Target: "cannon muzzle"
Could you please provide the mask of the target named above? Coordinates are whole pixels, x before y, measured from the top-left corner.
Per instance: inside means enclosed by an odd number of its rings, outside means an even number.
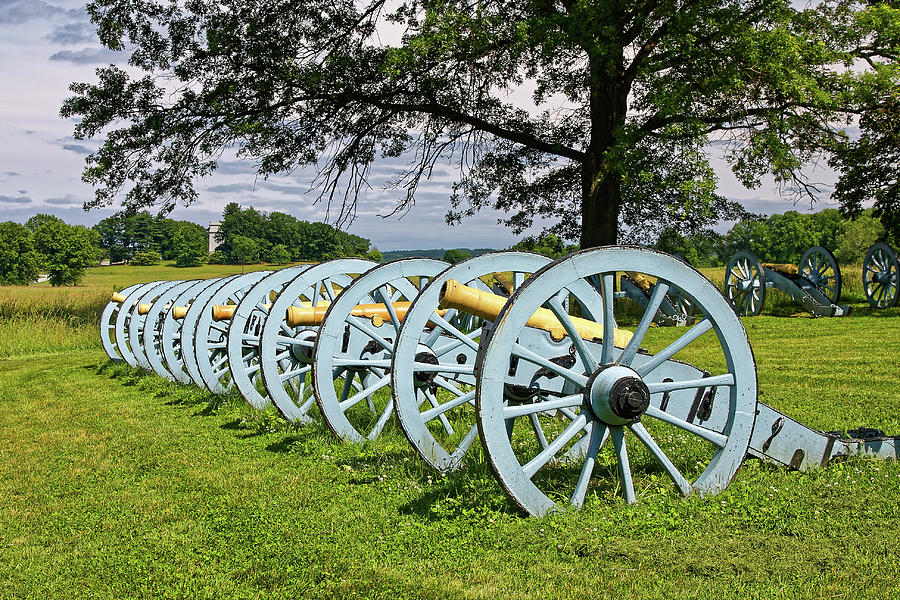
[[[122,304],[126,299],[128,297],[118,292],[113,292],[111,297],[111,301],[120,304]]]
[[[450,278],[442,287],[440,304],[441,308],[454,308],[463,312],[491,321],[495,320],[506,303],[506,298],[462,284]],[[553,312],[540,307],[527,322],[528,326],[548,331],[553,339],[559,341],[566,336],[565,330]],[[604,326],[593,321],[577,317],[570,317],[580,336],[587,340],[602,339]],[[630,331],[615,328],[614,346],[624,347],[633,335]]]
[[[174,318],[179,320],[184,319],[188,311],[189,307],[175,306],[172,311]]]
[[[230,305],[214,305],[212,308],[212,312],[213,320],[217,321],[230,320],[235,312],[236,305],[232,304]]]

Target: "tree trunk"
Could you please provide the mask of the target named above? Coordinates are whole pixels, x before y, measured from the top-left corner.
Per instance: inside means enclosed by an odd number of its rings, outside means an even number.
[[[621,184],[621,173],[616,164],[617,159],[610,160],[608,153],[614,146],[626,123],[628,87],[624,77],[624,55],[611,62],[608,58],[590,58],[590,94],[591,138],[582,167],[582,179],[581,234],[580,245],[581,249],[617,243],[618,221],[622,199]]]

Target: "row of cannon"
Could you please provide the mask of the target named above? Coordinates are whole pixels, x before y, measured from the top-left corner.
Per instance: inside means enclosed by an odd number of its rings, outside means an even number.
[[[300,423],[320,418],[340,438],[351,443],[376,440],[387,427],[399,427],[420,457],[443,474],[463,467],[478,437],[485,458],[505,491],[527,514],[540,515],[560,507],[580,507],[588,498],[617,493],[633,503],[662,472],[680,494],[713,494],[727,487],[745,458],[752,455],[802,470],[853,453],[895,458],[897,440],[868,432],[865,439],[815,432],[758,401],[756,364],[744,328],[727,299],[707,278],[681,260],[647,248],[616,246],[580,251],[555,261],[527,252],[488,253],[454,265],[431,259],[404,259],[380,264],[353,258],[205,280],[152,282],[117,291],[101,315],[101,337],[108,357],[217,394],[237,392],[255,409],[274,407],[287,419]],[[688,309],[692,319],[687,329],[656,326],[677,323]]]
[[[814,316],[840,317],[850,315],[850,306],[840,305],[842,280],[840,268],[833,254],[823,247],[816,246],[806,250],[798,264],[763,263],[752,253],[741,250],[732,256],[726,268],[725,283],[725,293],[737,313],[743,316],[756,316],[762,312],[767,288],[775,288],[785,293]],[[863,264],[862,276],[863,290],[870,305],[874,308],[887,308],[895,306],[900,302],[900,261],[895,250],[886,244],[876,243],[867,251]]]

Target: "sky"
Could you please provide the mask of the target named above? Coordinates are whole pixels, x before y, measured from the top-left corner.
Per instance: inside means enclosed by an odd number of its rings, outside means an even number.
[[[80,180],[85,156],[99,146],[99,140],[75,140],[72,136],[74,122],[59,117],[59,110],[71,82],[94,82],[96,67],[127,62],[127,55],[102,48],[81,2],[60,0],[0,0],[0,221],[23,221],[40,212],[54,214],[70,223],[92,225],[117,211],[118,206],[84,212],[81,205],[93,195],[92,188]],[[380,183],[404,163],[380,161],[373,166],[372,188],[359,201],[356,221],[344,229],[367,238],[381,250],[465,247],[472,248],[507,248],[520,238],[497,222],[501,214],[486,210],[456,226],[447,226],[444,220],[454,174],[448,169],[438,169],[431,180],[420,185],[415,206],[402,217],[381,218],[391,212],[400,191],[383,189]],[[215,174],[198,183],[199,200],[189,207],[178,207],[168,216],[206,225],[219,217],[225,205],[232,201],[264,211],[281,211],[307,221],[326,221],[326,206],[313,203],[317,193],[311,190],[311,170],[267,179],[257,178],[251,162],[225,160]],[[808,203],[795,206],[780,196],[771,181],[754,190],[744,189],[734,178],[722,160],[714,159],[722,195],[742,203],[749,211],[769,214],[789,210],[810,211]],[[816,179],[833,181],[833,173],[821,172]],[[818,202],[815,211],[832,206],[827,200]]]

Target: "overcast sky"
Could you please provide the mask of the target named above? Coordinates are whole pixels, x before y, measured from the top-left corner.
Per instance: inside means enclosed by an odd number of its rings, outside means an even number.
[[[57,116],[70,81],[95,82],[94,70],[101,65],[126,63],[127,56],[102,48],[80,2],[59,0],[0,0],[0,221],[11,220],[22,222],[38,212],[53,213],[71,223],[91,225],[116,211],[116,207],[85,213],[80,206],[93,195],[90,187],[79,180],[85,156],[97,147],[97,142],[72,139],[73,123]],[[378,163],[373,170],[375,186],[360,201],[357,219],[347,230],[370,239],[380,250],[463,247],[506,248],[517,240],[507,229],[497,224],[497,213],[484,212],[456,227],[446,226],[444,221],[452,176],[450,171],[438,172],[433,180],[421,185],[414,208],[402,218],[379,218],[390,211],[399,192],[382,190],[376,181],[403,165]],[[304,220],[325,220],[325,206],[312,204],[316,194],[309,191],[309,172],[265,180],[255,178],[252,164],[229,160],[211,177],[198,184],[200,200],[189,208],[178,207],[170,217],[206,224],[218,217],[226,203],[233,201],[265,211],[282,211]],[[719,164],[720,192],[756,212],[782,212],[793,207],[769,184],[757,190],[746,190],[735,181],[726,168]],[[816,210],[830,206],[826,201],[818,203]],[[797,211],[809,210],[808,204],[795,207]]]

